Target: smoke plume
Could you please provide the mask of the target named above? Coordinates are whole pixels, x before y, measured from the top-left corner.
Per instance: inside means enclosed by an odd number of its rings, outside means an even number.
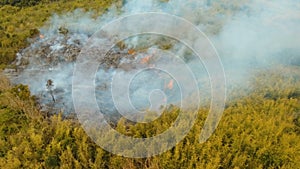
[[[56,112],[61,111],[68,113],[73,112],[72,93],[72,78],[74,66],[76,59],[82,48],[93,34],[105,24],[117,18],[142,12],[164,12],[185,18],[205,33],[215,46],[224,65],[228,86],[243,85],[250,78],[254,71],[261,70],[281,64],[299,66],[300,62],[300,23],[300,4],[295,0],[278,1],[240,0],[218,0],[214,1],[206,0],[201,1],[195,0],[169,0],[165,1],[159,0],[129,0],[124,2],[122,7],[113,6],[103,15],[95,17],[93,11],[84,12],[80,9],[61,15],[54,14],[40,30],[40,36],[35,38],[32,44],[18,53],[15,63],[17,69],[14,76],[10,75],[13,82],[27,84],[34,95],[38,96],[42,108],[46,111]],[[175,39],[154,35],[143,35],[124,40],[116,45],[104,59],[99,61],[99,70],[96,76],[96,95],[99,105],[105,113],[113,113],[117,110],[114,108],[109,88],[112,76],[117,71],[123,71],[125,76],[134,68],[148,64],[173,64],[159,56],[150,59],[149,56],[154,55],[156,48],[175,53],[183,59],[188,65],[196,70],[195,74],[201,95],[204,99],[209,99],[210,91],[208,76],[203,65],[193,59],[193,52]],[[145,110],[150,107],[148,95],[152,91],[157,88],[165,91],[165,96],[159,95],[150,99],[163,104],[176,104],[180,101],[179,88],[171,77],[161,72],[146,72],[140,74],[138,79],[132,81],[130,88],[132,103],[138,110]],[[46,84],[50,78],[53,82],[53,87],[49,88]],[[159,107],[153,108],[156,112]],[[164,98],[169,98],[165,103]],[[55,101],[51,97],[52,93]]]

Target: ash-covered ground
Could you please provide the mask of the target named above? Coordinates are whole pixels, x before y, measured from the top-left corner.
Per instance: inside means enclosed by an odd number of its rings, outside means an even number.
[[[164,96],[160,95],[151,99],[156,107],[151,108],[152,111],[161,111],[167,106],[173,104],[180,104],[181,99],[181,95],[179,87],[175,80],[165,72],[153,69],[156,64],[174,64],[170,58],[165,57],[161,51],[168,51],[178,45],[176,40],[156,35],[140,35],[142,36],[136,37],[119,42],[102,58],[95,60],[99,66],[98,72],[95,75],[95,95],[97,99],[98,105],[103,113],[116,115],[118,111],[114,106],[111,89],[112,78],[116,71],[131,74],[133,70],[146,68],[145,70],[137,75],[132,81],[129,89],[131,102],[134,107],[140,111],[145,111],[150,110],[151,105],[149,95],[153,90],[160,90],[164,92]],[[74,66],[76,63],[76,59],[90,36],[87,34],[70,32],[65,28],[59,28],[54,34],[41,34],[33,39],[29,39],[34,42],[28,47],[17,53],[17,58],[13,64],[16,69],[6,69],[6,73],[15,84],[23,83],[29,86],[32,93],[38,98],[38,102],[42,110],[49,113],[55,113],[62,112],[66,114],[74,113],[72,98],[72,81]],[[198,64],[188,60],[192,57],[192,53],[187,53],[185,47],[181,46],[179,48],[185,52],[181,59],[185,60],[191,66]],[[201,73],[199,70],[199,66],[195,65],[199,74],[205,74],[204,66]],[[137,40],[138,37],[139,45],[131,44]],[[208,88],[209,82],[203,82],[202,85],[206,83]]]
[[[193,0],[189,1],[177,0],[162,1],[158,0],[148,0],[144,1],[130,0],[124,2],[123,6],[119,9],[113,6],[103,16],[93,17],[93,11],[83,11],[79,9],[72,12],[60,15],[54,14],[40,31],[36,38],[29,40],[31,45],[17,53],[17,59],[12,65],[13,69],[5,69],[6,73],[14,84],[20,83],[29,85],[32,94],[36,95],[43,111],[54,113],[60,112],[69,113],[74,112],[72,100],[72,79],[74,67],[77,58],[81,50],[95,31],[105,24],[117,18],[141,12],[164,12],[185,18],[205,33],[212,42],[219,54],[225,70],[227,86],[232,91],[236,88],[242,88],[249,89],[248,80],[258,72],[270,68],[276,69],[277,65],[294,66],[299,67],[300,59],[300,38],[298,38],[300,27],[300,5],[294,0],[265,2],[257,0],[251,1],[247,0],[199,1]],[[201,97],[210,99],[210,86],[208,76],[201,62],[194,61],[192,52],[183,45],[179,44],[176,40],[163,37],[145,35],[118,42],[105,57],[94,60],[100,65],[95,77],[96,97],[99,105],[105,113],[115,112],[110,91],[112,77],[118,71],[124,72],[124,76],[133,70],[145,67],[155,67],[157,63],[169,65],[173,64],[172,59],[165,59],[160,51],[168,51],[176,54],[194,70]],[[165,104],[165,97],[153,99],[164,105],[177,104],[179,100],[178,87],[173,79],[163,72],[155,71],[145,71],[132,81],[131,89],[129,88],[133,106],[140,111],[149,108],[149,92],[155,88],[165,92],[167,100]],[[132,23],[132,27],[138,27],[139,23]],[[226,97],[232,97],[229,90]],[[181,32],[186,30],[175,30]],[[48,80],[52,81],[50,86]]]

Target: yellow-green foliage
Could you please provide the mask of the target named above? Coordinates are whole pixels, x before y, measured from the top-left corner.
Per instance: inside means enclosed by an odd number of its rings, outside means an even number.
[[[95,10],[97,15],[102,13],[113,3],[120,0],[84,0],[86,1],[78,0],[70,0],[68,1],[62,0],[58,1],[49,2],[45,1],[37,5],[25,7],[21,7],[13,6],[8,5],[0,6],[0,65],[2,68],[13,61],[15,58],[16,52],[28,45],[27,38],[32,37],[38,34],[38,30],[50,16],[54,13],[59,13],[73,10],[79,8],[91,10]]]
[[[199,110],[197,122],[185,139],[180,142],[177,146],[162,154],[154,157],[143,159],[134,159],[119,157],[105,151],[93,143],[85,133],[76,119],[63,117],[59,114],[48,117],[40,113],[35,102],[35,98],[31,96],[28,87],[23,85],[11,86],[5,77],[0,76],[0,168],[8,169],[13,168],[128,168],[136,169],[141,168],[247,168],[299,168],[300,164],[300,77],[299,68],[288,69],[284,68],[278,68],[275,73],[270,70],[259,74],[252,84],[252,91],[246,94],[243,90],[233,91],[234,100],[228,102],[223,116],[217,129],[207,142],[199,144],[198,139],[208,111],[204,109]],[[36,5],[14,6],[6,5],[0,7],[0,63],[2,68],[15,59],[16,52],[27,45],[26,38],[38,35],[38,29],[54,12],[58,13],[73,10],[77,8],[92,8],[101,14],[113,2],[122,0],[69,0],[48,1],[46,0]],[[174,107],[164,113],[161,118],[149,124],[132,124],[121,118],[116,128],[119,132],[136,137],[148,137],[161,133],[171,125],[180,110]]]
[[[254,87],[253,91],[235,101],[227,103],[223,117],[217,129],[207,142],[199,144],[199,135],[208,111],[204,109],[199,110],[198,119],[188,136],[175,147],[161,155],[144,159],[135,159],[120,157],[105,151],[93,143],[75,119],[63,118],[61,114],[45,117],[35,108],[34,99],[30,95],[28,88],[22,85],[11,87],[4,77],[0,77],[0,131],[0,168],[113,168],[218,168],[296,168],[300,166],[300,116],[299,69],[294,71],[288,70],[281,70],[282,74],[267,71],[259,76],[253,83]],[[159,119],[147,124],[135,124],[120,120],[116,128],[119,132],[137,137],[146,137],[153,136],[162,132],[169,127],[180,111],[177,107],[173,107],[164,113]],[[265,75],[269,75],[266,81]]]

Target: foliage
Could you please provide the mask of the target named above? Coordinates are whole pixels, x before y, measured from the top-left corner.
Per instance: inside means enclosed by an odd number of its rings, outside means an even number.
[[[266,71],[259,74],[252,84],[252,91],[235,90],[233,95],[236,97],[227,104],[223,117],[216,131],[208,141],[202,144],[198,142],[200,132],[205,120],[208,110],[204,108],[199,110],[197,122],[188,135],[177,146],[162,154],[154,157],[142,159],[132,159],[117,156],[105,151],[94,143],[85,133],[75,118],[68,118],[60,114],[49,116],[43,114],[38,110],[37,105],[27,86],[23,85],[12,86],[5,77],[0,74],[0,168],[8,169],[13,168],[115,168],[219,168],[298,168],[300,164],[300,88],[299,66],[292,69],[279,68],[275,71]],[[14,60],[17,52],[28,45],[27,39],[39,34],[39,29],[53,12],[59,13],[73,10],[77,8],[84,8],[91,7],[99,13],[105,11],[111,3],[118,0],[69,0],[41,0],[37,1],[11,0],[1,0],[0,5],[0,67],[4,67]],[[148,124],[133,124],[121,118],[116,128],[119,132],[136,137],[150,137],[161,133],[171,125],[180,110],[175,107],[164,112],[160,119]]]
[[[109,168],[216,168],[297,168],[300,164],[300,127],[299,123],[300,97],[296,94],[299,90],[299,69],[294,73],[281,70],[282,74],[271,72],[265,72],[259,75],[253,83],[254,90],[238,100],[228,103],[222,119],[216,131],[208,141],[202,144],[198,142],[200,132],[207,114],[208,110],[204,109],[199,110],[197,122],[189,134],[177,146],[162,154],[154,157],[142,159],[132,159],[117,156],[105,151],[93,143],[85,133],[76,119],[64,117],[60,114],[47,117],[42,114],[35,108],[34,99],[30,95],[28,88],[23,85],[12,87],[3,76],[0,81],[0,114],[0,168]],[[165,112],[159,119],[147,124],[134,124],[121,119],[116,127],[119,132],[137,137],[149,137],[164,132],[176,118],[179,108],[173,107]],[[268,75],[268,83],[265,83],[265,75]],[[275,97],[268,97],[269,92]],[[287,78],[286,73],[290,74]]]
[[[22,7],[27,6],[31,6],[36,5],[42,1],[43,0],[1,0],[0,3],[0,5],[9,5]]]
[[[4,67],[10,63],[15,60],[16,54],[18,51],[24,48],[29,44],[27,40],[34,37],[39,34],[38,30],[50,16],[54,13],[59,13],[64,12],[71,11],[78,8],[82,8],[86,10],[95,10],[99,14],[103,12],[114,2],[119,0],[88,0],[84,1],[78,0],[72,0],[68,1],[62,0],[41,0],[37,1],[29,0],[2,0],[0,3],[0,61],[0,67]]]

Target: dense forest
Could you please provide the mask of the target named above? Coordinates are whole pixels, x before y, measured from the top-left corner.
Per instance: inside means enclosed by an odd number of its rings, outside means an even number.
[[[65,115],[61,112],[51,115],[40,111],[36,96],[32,95],[27,85],[13,85],[5,75],[0,74],[0,168],[6,169],[15,168],[116,168],[132,169],[145,168],[151,169],[162,168],[285,168],[297,169],[300,165],[300,66],[294,65],[267,69],[263,72],[259,72],[250,82],[253,89],[249,93],[243,89],[235,89],[233,95],[240,96],[226,102],[224,114],[217,129],[207,142],[200,144],[198,139],[208,112],[208,108],[201,108],[198,112],[197,121],[187,136],[172,149],[162,154],[152,157],[136,159],[118,156],[104,150],[98,146],[88,137],[75,116],[71,115]],[[13,67],[12,63],[16,58],[16,53],[30,44],[28,39],[39,35],[39,29],[53,13],[61,13],[80,8],[87,10],[95,10],[98,16],[107,10],[111,4],[116,3],[121,5],[124,1],[116,0],[72,0],[68,1],[64,0],[0,0],[0,66],[2,70]],[[175,106],[167,109],[160,118],[152,123],[146,124],[128,124],[125,119],[121,119],[116,126],[116,130],[127,135],[138,137],[151,137],[168,128],[180,110]]]

